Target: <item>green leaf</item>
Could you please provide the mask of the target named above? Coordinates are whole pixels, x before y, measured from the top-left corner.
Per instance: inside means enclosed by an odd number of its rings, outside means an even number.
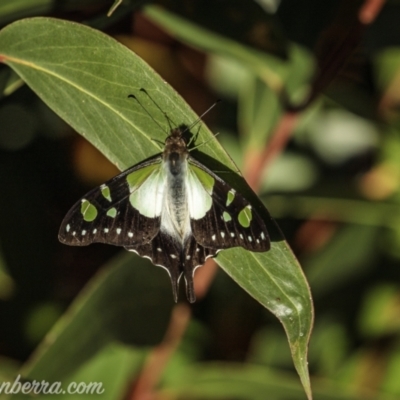
[[[272,242],[271,250],[266,253],[246,253],[236,248],[222,252],[218,257],[217,261],[232,278],[243,288],[274,314],[281,322],[286,332],[295,366],[307,392],[308,385],[307,348],[313,322],[313,313],[311,297],[307,283],[301,269],[287,244],[282,242]]]
[[[35,15],[47,13],[51,11],[53,6],[53,0],[2,0],[0,7],[0,25],[4,25],[5,23],[10,22],[17,19],[31,15]]]
[[[167,381],[161,392],[161,398],[185,399],[215,399],[259,400],[272,399],[298,400],[304,398],[301,391],[301,387],[290,373],[278,373],[272,369],[253,364],[215,363],[198,364],[187,368],[182,372],[180,380]],[[318,400],[374,400],[378,398],[384,400],[394,400],[393,396],[381,393],[377,396],[376,391],[365,389],[361,394],[357,394],[352,386],[338,385],[335,381],[321,380],[315,383],[315,395]]]
[[[124,251],[120,256],[113,259],[95,276],[46,336],[31,358],[20,371],[22,378],[41,380],[49,382],[61,382],[64,388],[71,381],[79,382],[102,381],[109,400],[117,397],[109,396],[111,390],[115,392],[125,390],[141,366],[146,353],[145,346],[151,346],[160,342],[167,327],[173,305],[170,283],[166,280],[164,271],[160,268],[152,268],[149,261]],[[107,368],[107,359],[110,363]],[[105,377],[107,371],[109,377]]]
[[[332,239],[320,251],[315,253],[307,259],[304,260],[304,264],[307,265],[308,276],[315,296],[324,295],[335,287],[339,287],[352,279],[359,278],[368,272],[372,262],[376,243],[379,232],[376,228],[372,227],[349,224],[342,227]],[[348,251],[349,243],[351,243],[351,251]],[[353,238],[357,238],[356,242]],[[335,264],[335,268],[331,267]]]
[[[398,121],[399,115],[397,104],[399,100],[400,72],[400,52],[398,47],[386,47],[375,56],[374,63],[375,74],[378,87],[382,93],[381,108],[381,113],[390,121]]]
[[[394,397],[398,397],[400,393],[400,382],[398,378],[400,370],[400,348],[399,343],[395,343],[392,347],[387,362],[387,367],[386,365],[385,373],[382,379],[381,391],[384,393],[393,393]]]
[[[380,284],[370,290],[365,297],[363,307],[360,314],[359,321],[360,330],[365,337],[372,338],[377,338],[396,334],[400,331],[399,308],[399,294],[398,287],[393,284]]]
[[[169,11],[163,15],[172,14],[178,16],[183,20],[193,25],[201,26],[209,31],[226,37],[231,39],[235,42],[243,45],[247,48],[251,48],[259,50],[260,52],[272,54],[282,59],[287,58],[287,37],[281,28],[280,21],[272,11],[275,7],[271,4],[261,4],[257,2],[250,2],[246,0],[238,0],[227,2],[214,2],[212,7],[200,0],[196,0],[189,3],[179,0],[162,0],[156,3]]]
[[[77,367],[72,374],[61,380],[53,381],[41,380],[35,379],[40,382],[44,381],[48,383],[48,393],[41,392],[33,394],[33,390],[25,394],[18,393],[12,397],[13,400],[34,398],[38,400],[45,399],[51,400],[62,399],[69,399],[72,397],[76,400],[83,400],[93,397],[102,400],[108,400],[123,399],[133,377],[137,375],[143,363],[144,357],[144,352],[129,346],[123,345],[120,343],[110,343],[102,348],[91,358]],[[54,390],[60,390],[62,393],[55,393]],[[16,376],[9,382],[13,383]],[[19,380],[23,382],[23,377]],[[29,382],[36,381],[34,379]]]
[[[126,391],[133,376],[137,375],[144,361],[144,352],[129,346],[123,345],[119,343],[111,343],[99,351],[96,355],[74,371],[63,383],[63,388],[70,388],[71,392],[53,396],[45,395],[41,397],[44,399],[70,399],[72,393],[74,400],[85,400],[91,395],[100,400],[108,400],[121,399],[125,397]],[[80,386],[83,393],[79,393]]]
[[[125,168],[161,151],[161,147],[154,139],[164,142],[168,129],[165,117],[139,89],[144,87],[175,124],[191,123],[197,119],[196,115],[174,90],[134,53],[104,34],[79,24],[47,18],[35,18],[17,22],[0,31],[0,60],[12,67],[36,93],[57,113],[74,128],[98,148],[121,169]],[[223,252],[219,255],[217,261],[234,280],[280,319],[287,333],[295,365],[309,397],[311,396],[306,357],[313,316],[310,292],[302,271],[292,253],[275,226],[270,222],[273,241],[271,252],[254,254],[238,248]],[[235,173],[237,169],[210,131],[202,123],[197,143],[203,143],[198,159],[207,159],[225,170],[224,178],[236,187],[241,186],[246,192],[246,183]],[[133,92],[151,114],[152,118],[133,100],[126,97]],[[260,207],[261,212],[268,218],[266,211]],[[247,186],[249,197],[254,196]]]
[[[37,94],[57,113],[75,129],[90,141],[121,169],[125,168],[161,151],[162,147],[152,139],[164,141],[168,130],[168,125],[164,116],[139,89],[144,87],[176,124],[185,123],[189,124],[198,118],[173,89],[164,82],[151,68],[132,52],[109,37],[85,26],[64,21],[47,18],[33,18],[16,22],[1,31],[0,40],[0,60],[12,67]],[[201,147],[203,151],[225,163],[229,163],[231,159],[218,147],[216,139],[213,144],[209,143]],[[126,98],[132,93],[137,95],[146,108],[150,111],[155,121],[132,99]],[[207,131],[207,139],[212,138],[212,134],[203,126],[200,131],[199,142],[203,142]]]
[[[314,61],[308,52],[304,49],[293,44],[288,45],[288,59],[282,59],[267,53],[245,45],[228,37],[210,30],[186,20],[177,15],[167,11],[157,6],[150,6],[145,8],[144,12],[146,16],[156,23],[160,25],[170,33],[182,41],[192,46],[214,53],[230,57],[243,63],[248,68],[254,72],[274,91],[279,93],[284,86],[289,95],[294,94],[305,85],[307,85],[313,73],[314,67]]]
[[[263,82],[253,75],[248,77],[247,82],[243,87],[239,97],[239,112],[238,121],[240,125],[243,138],[248,138],[248,146],[255,149],[260,150],[268,140],[272,133],[274,128],[282,114],[282,107],[276,94]],[[264,111],[266,103],[268,106],[268,112]]]
[[[96,383],[100,383],[97,390],[89,393],[95,394],[97,399],[115,399],[124,398],[128,386],[132,379],[132,376],[136,376],[139,372],[144,360],[144,352],[129,346],[123,345],[119,343],[112,343],[105,347],[89,362],[83,365],[79,370],[75,371],[68,381],[72,383],[85,382],[87,384],[92,377],[96,376]],[[84,393],[82,394],[74,394],[74,399],[87,399],[88,394]],[[71,398],[71,394],[66,394],[64,398]]]
[[[20,364],[18,361],[2,356],[0,356],[0,382],[8,381],[12,379],[18,374],[18,370],[20,369]]]

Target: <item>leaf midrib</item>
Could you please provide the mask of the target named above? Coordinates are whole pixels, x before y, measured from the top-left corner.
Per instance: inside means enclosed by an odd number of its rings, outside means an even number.
[[[135,125],[120,112],[110,105],[110,104],[103,101],[97,96],[93,93],[86,90],[81,86],[78,85],[74,82],[65,78],[54,72],[48,69],[41,67],[37,64],[30,62],[25,61],[11,56],[4,55],[5,62],[10,61],[8,62],[19,64],[36,70],[54,77],[66,83],[95,100],[100,104],[107,108],[114,113],[130,126],[135,129],[139,133],[158,151],[160,150],[144,131],[137,125]],[[121,145],[125,145],[117,134],[116,136]]]
[[[249,252],[251,256],[260,267],[260,271],[261,269],[269,278],[279,289],[284,295],[288,301],[287,302],[288,304],[292,304],[294,310],[296,310],[297,318],[299,322],[299,327],[301,328],[302,327],[301,320],[301,316],[300,318],[301,313],[298,309],[295,304],[290,298],[286,292],[277,280],[272,277],[274,276],[270,273],[268,271],[263,265],[260,261],[255,253],[251,252]],[[271,258],[270,261],[272,263],[277,264],[276,261]]]

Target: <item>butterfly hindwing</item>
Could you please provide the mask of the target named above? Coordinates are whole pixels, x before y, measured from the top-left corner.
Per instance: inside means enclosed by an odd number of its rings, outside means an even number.
[[[130,246],[126,246],[127,250],[132,251],[141,256],[149,258],[152,263],[167,270],[170,276],[172,284],[174,298],[176,302],[178,298],[178,284],[182,274],[186,279],[187,296],[190,302],[195,302],[195,297],[193,283],[194,270],[205,263],[206,259],[214,253],[211,249],[205,248],[197,243],[192,235],[184,248],[178,244],[169,236],[160,231],[151,242],[145,244]]]
[[[137,245],[150,242],[158,232],[160,227],[160,220],[162,192],[164,185],[160,158],[155,158],[139,164],[123,172],[99,187],[94,189],[74,205],[64,219],[60,228],[59,235],[60,241],[67,244],[84,246],[94,242],[101,242],[120,246]]]
[[[201,245],[205,247],[217,250],[240,246],[250,251],[261,252],[269,250],[270,246],[269,238],[266,226],[263,220],[246,199],[238,192],[214,173],[196,160],[190,157],[189,164],[193,174],[197,175],[198,180],[210,197],[210,205],[207,211],[202,215],[193,211],[193,215],[191,211],[191,226],[192,232],[197,242]]]
[[[167,270],[170,276],[175,300],[177,299],[177,290],[178,284],[182,271],[180,267],[181,250],[179,246],[168,236],[159,231],[152,241],[144,244],[125,246],[127,250],[134,252],[140,256],[148,258],[155,265],[160,266]]]

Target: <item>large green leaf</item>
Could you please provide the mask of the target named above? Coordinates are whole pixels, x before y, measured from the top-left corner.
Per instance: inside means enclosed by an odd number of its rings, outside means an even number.
[[[100,400],[110,400],[123,399],[126,394],[127,388],[131,382],[133,377],[139,373],[143,363],[145,354],[143,351],[120,343],[111,343],[99,349],[95,355],[84,363],[78,365],[72,374],[55,382],[59,382],[59,387],[62,393],[41,393],[34,396],[38,400],[58,400],[69,399],[73,396],[74,400],[84,400],[90,397],[94,397]],[[30,393],[26,395],[22,394],[15,395],[12,399],[14,400],[31,398],[34,394]],[[50,381],[48,386],[55,388],[54,382]]]
[[[147,351],[145,346],[154,346],[160,342],[167,327],[173,305],[169,282],[165,278],[162,268],[151,269],[149,261],[129,253],[125,252],[109,262],[89,283],[67,311],[52,328],[31,358],[19,372],[23,379],[62,383],[64,390],[70,382],[102,382],[105,392],[101,399],[110,399],[121,398],[127,387],[142,366]],[[12,398],[28,398],[20,393]],[[48,396],[42,398],[54,398]]]
[[[197,116],[175,91],[135,54],[106,35],[82,25],[48,18],[34,18],[16,22],[0,31],[0,60],[13,68],[32,89],[57,113],[75,129],[98,148],[121,169],[125,168],[161,151],[161,146],[154,139],[164,141],[168,130],[165,116],[138,90],[144,87],[175,124],[190,123],[196,120]],[[269,220],[273,241],[271,251],[263,254],[252,254],[240,248],[222,252],[216,260],[234,280],[280,319],[287,333],[295,365],[308,395],[310,391],[306,357],[313,316],[310,292],[302,271],[293,255],[274,224]],[[237,173],[236,167],[209,130],[202,124],[197,143],[207,142],[202,147],[198,158],[217,164],[219,171],[225,170],[224,179],[246,191],[250,197],[254,196]],[[136,94],[152,115],[154,120],[147,115],[137,102],[126,97],[132,93]],[[268,218],[267,212],[260,207],[261,212]]]

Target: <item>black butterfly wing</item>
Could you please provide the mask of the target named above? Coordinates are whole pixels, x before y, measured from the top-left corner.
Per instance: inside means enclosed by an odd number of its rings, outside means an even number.
[[[127,250],[132,251],[141,256],[149,259],[154,264],[167,270],[171,278],[173,293],[176,302],[178,299],[178,288],[179,280],[183,274],[186,282],[187,298],[192,303],[196,300],[195,296],[193,282],[194,270],[199,266],[203,265],[213,251],[198,244],[192,235],[189,239],[183,248],[181,243],[177,243],[169,236],[160,230],[150,243],[138,245],[126,246]]]
[[[197,242],[202,246],[217,250],[226,249],[239,246],[251,251],[258,252],[268,251],[270,248],[270,242],[268,232],[265,223],[259,214],[243,196],[209,169],[191,157],[188,162],[212,177],[214,181],[209,193],[212,199],[211,206],[202,218],[197,219],[191,218],[191,224],[192,232]]]
[[[155,176],[159,171],[161,163],[160,157],[156,157],[138,164],[121,173],[105,183],[89,192],[73,206],[64,219],[59,230],[59,240],[63,243],[70,245],[83,246],[88,245],[94,242],[99,242],[121,246],[137,245],[150,242],[158,233],[160,226],[160,215],[143,215],[139,207],[135,208],[132,204],[138,205],[130,199],[133,192],[137,194],[141,192],[145,195],[145,190],[141,190],[148,179]],[[159,178],[159,184],[162,191],[163,180]],[[150,196],[156,197],[154,192]]]

